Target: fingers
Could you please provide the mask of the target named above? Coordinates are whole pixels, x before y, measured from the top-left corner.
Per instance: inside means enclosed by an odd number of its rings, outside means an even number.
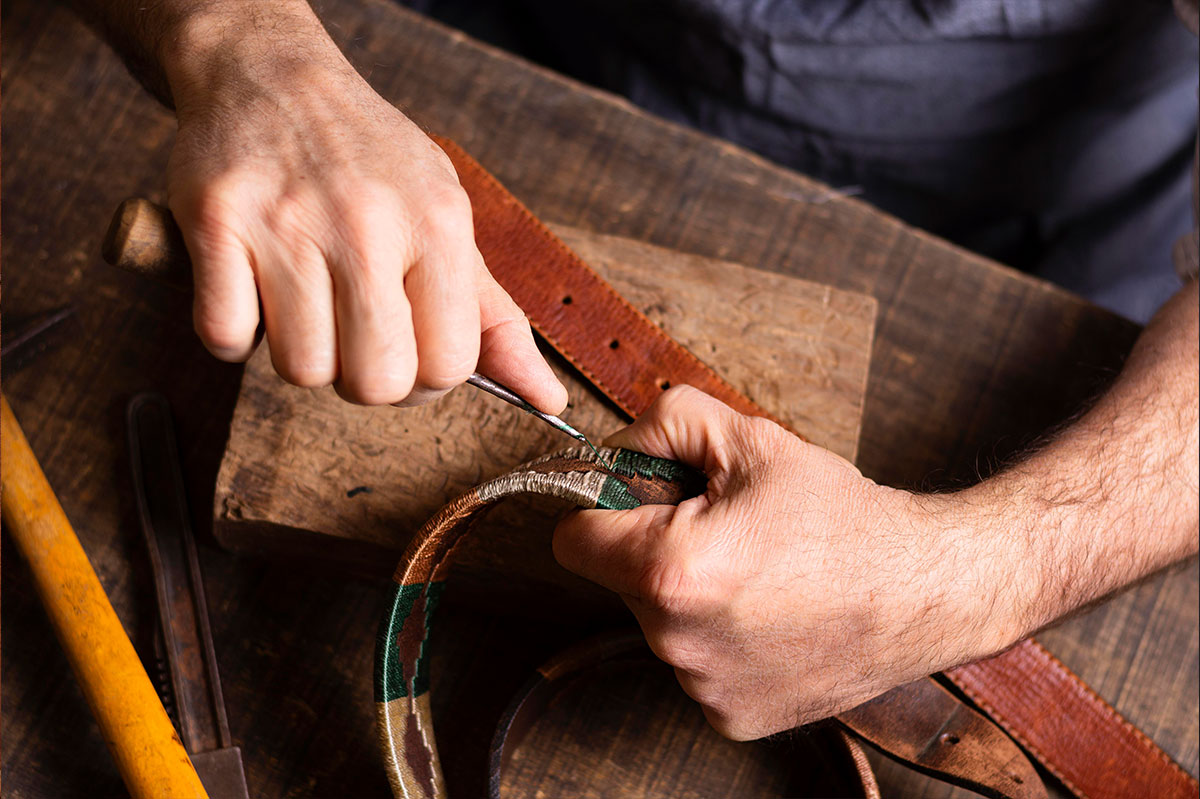
[[[193,323],[198,336],[210,352],[219,359],[231,362],[245,361],[253,351],[259,318],[258,289],[245,246],[222,219],[212,218],[206,226],[184,228],[185,240],[193,265],[194,294],[193,301]]]
[[[337,375],[338,357],[335,339],[335,324],[332,281],[322,255],[313,249],[287,257],[275,250],[263,248],[270,256],[258,267],[258,280],[266,333],[273,365],[281,377],[294,385],[312,388],[329,385]]]
[[[480,309],[474,292],[483,261],[475,247],[469,205],[460,191],[461,203],[457,200],[438,212],[427,224],[432,227],[423,255],[406,276],[404,288],[412,308],[413,330],[417,352],[416,377],[412,392],[399,404],[414,405],[434,400],[466,380],[475,369],[480,349]]]
[[[540,410],[552,414],[561,414],[568,403],[567,391],[551,369],[535,344],[530,326],[523,312],[485,269],[479,280],[478,301],[482,331],[479,362],[479,370],[495,380],[513,389]]]
[[[469,200],[461,188],[439,171],[416,180],[403,191],[377,182],[303,183],[271,189],[259,173],[234,172],[180,184],[173,203],[195,264],[195,326],[206,346],[221,359],[245,360],[252,351],[261,314],[275,367],[285,381],[312,388],[332,384],[345,399],[362,404],[419,404],[435,399],[468,378],[484,353],[484,371],[552,414],[566,407],[567,393],[538,351],[524,315],[489,274],[475,245]]]
[[[364,198],[357,208],[338,219],[327,267],[332,276],[334,290],[333,305],[336,315],[336,346],[339,362],[335,388],[344,399],[360,404],[375,405],[397,402],[410,395],[416,379],[418,356],[414,335],[413,312],[405,291],[405,265],[410,260],[411,244],[396,231],[394,220],[388,220],[389,206],[385,198],[376,205]]]

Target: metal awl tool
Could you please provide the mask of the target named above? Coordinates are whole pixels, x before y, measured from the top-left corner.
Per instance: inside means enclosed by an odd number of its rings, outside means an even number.
[[[171,695],[181,739],[204,786],[211,796],[249,799],[240,749],[232,744],[218,672],[200,566],[192,531],[169,405],[163,395],[146,393],[135,396],[127,407],[128,442],[136,502],[154,576],[162,642],[169,670],[170,686],[159,685],[160,691]]]
[[[467,379],[468,383],[511,404],[525,412],[546,423],[555,429],[587,445],[606,468],[611,468],[594,444],[589,440],[587,436],[557,416],[539,410],[518,394],[507,387],[479,373],[474,373]]]

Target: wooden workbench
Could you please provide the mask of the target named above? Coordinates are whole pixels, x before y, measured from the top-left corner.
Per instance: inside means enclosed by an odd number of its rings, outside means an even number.
[[[654,119],[618,99],[574,84],[378,0],[342,0],[321,11],[335,37],[377,89],[424,125],[457,139],[545,219],[786,273],[870,294],[881,303],[858,463],[867,475],[893,485],[935,487],[975,480],[1078,407],[1111,377],[1137,334],[1136,327],[1063,292],[921,234],[853,199],[829,198],[821,186],[726,144]],[[163,390],[174,404],[201,537],[240,370],[209,358],[191,334],[189,300],[102,266],[98,239],[116,201],[136,193],[160,199],[175,123],[134,83],[114,56],[66,12],[36,0],[12,0],[2,5],[3,307],[6,321],[70,301],[77,310],[74,332],[63,345],[4,381],[5,390],[134,641],[144,646],[154,622],[153,602],[129,487],[122,423],[125,400],[140,389]],[[387,796],[375,749],[369,679],[373,634],[383,599],[380,585],[230,555],[205,545],[201,547],[230,722],[254,796]],[[1194,774],[1197,770],[1197,567],[1194,559],[1041,636],[1044,642]],[[3,788],[12,797],[121,796],[122,786],[41,611],[24,565],[3,540]],[[536,637],[546,648],[517,651],[509,641],[515,621],[451,606],[437,654],[461,690],[439,696],[439,734],[458,754],[443,752],[449,778],[464,796],[479,795],[479,756],[494,715],[531,665],[558,643],[553,633]],[[929,797],[955,794],[885,764],[880,771],[885,790]],[[530,769],[522,794],[546,784]]]

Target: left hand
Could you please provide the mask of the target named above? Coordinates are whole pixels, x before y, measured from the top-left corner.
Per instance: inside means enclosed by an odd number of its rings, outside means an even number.
[[[771,421],[744,416],[689,386],[668,390],[645,415],[605,443],[681,461],[707,472],[707,493],[676,506],[644,506],[630,511],[579,511],[560,523],[553,541],[556,558],[567,568],[620,594],[637,618],[654,653],[674,667],[680,683],[719,732],[733,739],[753,739],[813,721],[856,705],[895,686],[967,660],[994,653],[1017,639],[1005,571],[1022,563],[1017,545],[983,537],[973,525],[961,524],[952,497],[924,497],[874,484],[845,459],[796,438]]]

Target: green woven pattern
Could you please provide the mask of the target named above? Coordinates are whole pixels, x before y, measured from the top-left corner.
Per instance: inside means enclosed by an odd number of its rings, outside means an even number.
[[[413,695],[418,696],[429,690],[429,653],[428,638],[432,617],[444,588],[445,582],[429,583],[425,607],[425,633],[421,647],[415,675],[406,674],[397,641],[402,627],[412,612],[415,602],[426,588],[425,584],[409,585],[393,584],[387,611],[384,616],[377,635],[374,681],[374,697],[376,702],[386,702],[409,695],[409,683],[413,684]]]
[[[689,496],[695,495],[703,491],[705,478],[702,473],[676,461],[663,459],[627,450],[619,450],[611,465],[613,472],[628,477],[659,478],[684,485]],[[630,493],[626,484],[619,480],[611,478],[606,481],[596,502],[596,507],[600,509],[626,510],[641,506],[641,501]]]

